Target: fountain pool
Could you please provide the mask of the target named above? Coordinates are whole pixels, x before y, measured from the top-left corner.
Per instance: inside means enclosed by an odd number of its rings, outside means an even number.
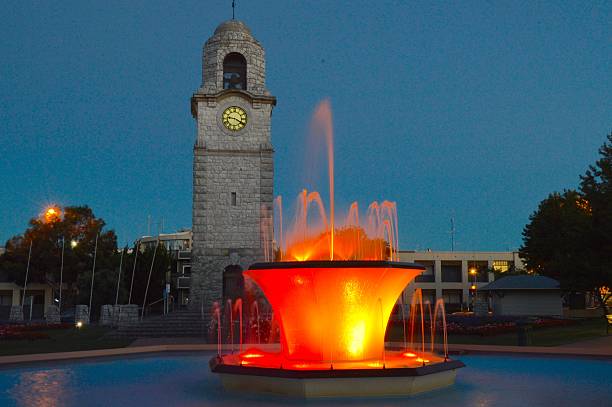
[[[455,405],[468,406],[518,406],[554,405],[558,407],[581,405],[607,405],[612,397],[612,389],[609,385],[609,373],[612,369],[612,360],[598,360],[592,359],[484,355],[462,356],[467,365],[458,376],[455,385],[442,392],[430,392],[407,398],[345,398],[302,400],[278,396],[231,393],[224,392],[217,376],[210,372],[206,362],[213,354],[201,353],[193,355],[171,354],[115,359],[100,359],[85,361],[58,362],[0,369],[0,405],[7,407],[16,406],[135,406],[177,406],[181,407],[226,406],[281,406],[289,404],[324,406],[387,406],[426,405],[430,407]]]

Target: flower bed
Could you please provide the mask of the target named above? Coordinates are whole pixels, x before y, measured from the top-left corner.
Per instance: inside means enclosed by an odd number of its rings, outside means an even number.
[[[466,335],[491,336],[514,332],[518,331],[518,324],[519,318],[515,317],[484,317],[447,315],[447,333],[450,335]],[[577,321],[555,318],[530,318],[528,321],[532,328],[537,329],[572,325]],[[436,332],[442,332],[442,321],[436,322]],[[430,329],[429,321],[425,322],[426,332]],[[400,325],[404,322],[395,320],[391,324]],[[421,331],[418,322],[415,327],[416,331]]]
[[[62,323],[64,324],[49,324],[13,325],[8,325],[0,326],[0,341],[5,340],[31,340],[48,339],[50,335],[41,331],[55,329],[65,329],[72,328],[74,325]]]

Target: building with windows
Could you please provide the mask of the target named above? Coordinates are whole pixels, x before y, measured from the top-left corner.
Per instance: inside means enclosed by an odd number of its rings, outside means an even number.
[[[472,298],[479,287],[494,281],[495,272],[504,273],[516,269],[522,269],[524,266],[518,252],[464,252],[453,251],[449,252],[443,251],[399,251],[399,257],[401,262],[412,262],[424,265],[427,269],[411,283],[405,291],[407,302],[411,299],[412,294],[416,288],[422,289],[423,299],[433,303],[440,298],[444,299],[447,311],[451,312],[471,309]]]
[[[139,239],[139,245],[141,249],[148,248],[152,248],[156,246],[158,240],[169,252],[186,251],[191,251],[192,235],[191,230],[182,230],[177,232],[165,234],[164,233],[154,236],[144,236]]]
[[[413,281],[405,290],[405,299],[409,302],[415,289],[422,288],[423,298],[433,304],[438,298],[443,298],[449,312],[472,309],[472,298],[476,290],[495,280],[495,273],[504,273],[517,269],[522,269],[525,265],[517,252],[472,252],[424,251],[399,251],[400,261],[405,262],[415,262],[425,266],[426,270]],[[176,267],[171,271],[172,290],[178,305],[186,306],[190,301],[191,263],[192,233],[188,230],[164,234],[157,236],[144,236],[139,240],[141,249],[148,247],[152,248],[157,244],[157,240],[167,248],[176,261]]]
[[[138,240],[138,245],[141,251],[150,248],[155,248],[159,239],[159,244],[164,246],[168,251],[174,260],[173,265],[175,265],[170,273],[171,292],[178,306],[185,306],[189,304],[189,298],[191,275],[191,260],[192,234],[191,230],[184,230],[173,233],[161,234],[154,236],[144,236]]]

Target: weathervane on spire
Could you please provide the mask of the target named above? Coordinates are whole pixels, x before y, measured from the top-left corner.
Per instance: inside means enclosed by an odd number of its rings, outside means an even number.
[[[235,0],[232,0],[232,20],[236,19],[235,18]]]

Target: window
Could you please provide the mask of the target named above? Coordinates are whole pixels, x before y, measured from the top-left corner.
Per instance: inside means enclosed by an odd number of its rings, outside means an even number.
[[[246,60],[240,53],[230,53],[225,58],[223,64],[223,89],[240,89],[247,90],[246,77]]]
[[[12,298],[13,296],[12,291],[8,291],[4,292],[0,292],[0,306],[8,306],[12,305]]]
[[[448,264],[442,263],[441,268],[442,282],[462,282],[461,275],[461,267],[460,263],[458,264]]]
[[[509,261],[495,260],[497,261],[493,261],[493,269],[498,272],[503,273],[507,272],[509,270],[511,266],[511,262]]]
[[[418,261],[417,259],[416,263],[421,264],[426,267],[426,271],[425,269],[422,274],[418,275],[415,279],[415,282],[435,282],[434,267],[434,263],[429,261]]]
[[[462,291],[460,290],[444,290],[443,289],[442,294],[445,304],[461,304],[462,300]]]
[[[436,300],[436,290],[434,289],[423,289],[422,292],[423,299],[423,303],[428,302],[432,305],[432,308],[435,304]]]
[[[447,313],[461,311],[462,307],[463,298],[461,290],[442,290],[442,296],[445,305],[445,309]]]
[[[236,206],[237,204],[237,196],[236,192],[232,192],[231,195],[231,204],[232,206]]]

